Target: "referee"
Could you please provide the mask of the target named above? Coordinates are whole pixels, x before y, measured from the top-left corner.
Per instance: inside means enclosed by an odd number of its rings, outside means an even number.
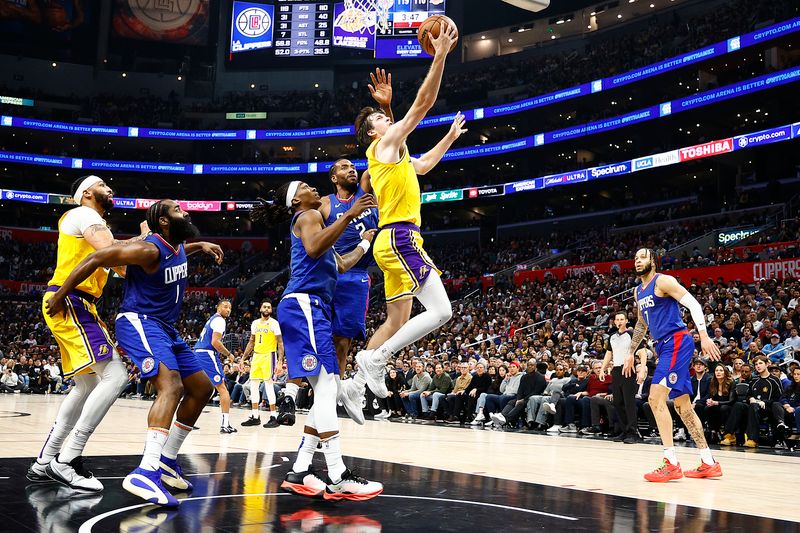
[[[608,366],[612,366],[612,375],[611,390],[613,398],[613,403],[623,431],[613,440],[632,444],[640,440],[637,427],[637,408],[635,396],[637,390],[636,373],[627,378],[622,373],[624,361],[629,352],[630,345],[632,340],[631,334],[627,327],[628,323],[627,314],[620,311],[614,315],[614,325],[617,329],[609,338],[606,345],[606,353],[602,365],[600,376],[600,380],[604,381]]]

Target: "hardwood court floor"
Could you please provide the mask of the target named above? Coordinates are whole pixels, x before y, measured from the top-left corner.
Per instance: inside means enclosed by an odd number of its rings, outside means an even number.
[[[660,461],[660,446],[645,444],[627,445],[595,439],[371,421],[362,426],[342,418],[342,448],[344,455],[372,461],[358,461],[364,474],[385,483],[387,495],[422,494],[437,501],[455,493],[468,500],[581,517],[581,526],[558,519],[547,527],[559,529],[595,529],[618,510],[626,509],[631,530],[657,530],[693,524],[699,531],[743,529],[800,530],[800,516],[796,500],[800,454],[774,454],[724,450],[714,452],[723,467],[724,477],[711,480],[684,479],[666,484],[650,484],[641,478]],[[279,492],[275,483],[290,467],[283,457],[292,458],[299,442],[303,415],[295,426],[272,429],[240,427],[250,410],[232,409],[232,424],[240,430],[238,434],[220,436],[218,408],[208,408],[198,421],[199,430],[192,433],[181,450],[186,456],[185,470],[209,477],[227,495]],[[0,395],[0,439],[5,459],[0,466],[0,514],[7,515],[10,493],[19,495],[26,482],[23,475],[28,459],[37,454],[63,397],[16,395]],[[135,465],[142,450],[149,401],[118,400],[90,440],[85,454],[98,477],[120,477]],[[107,479],[102,506],[90,501],[73,503],[85,519],[108,510],[137,504],[137,499],[120,490],[120,479]],[[282,512],[266,521],[278,525],[280,517],[323,521],[341,514],[330,509],[284,504],[294,498],[276,497]],[[269,487],[254,477],[252,486],[228,486],[227,472],[237,472],[247,480],[248,464],[258,464],[265,470],[273,470]],[[368,520],[376,520],[388,532],[401,524],[387,521],[379,503],[362,503]],[[427,511],[416,501],[413,516],[430,524],[450,516],[441,505]],[[700,460],[694,448],[680,448],[677,455],[685,468],[693,468]],[[474,526],[495,527],[483,507]],[[40,495],[40,501],[63,496],[55,492]],[[530,524],[530,517],[521,516],[519,524]],[[746,521],[746,517],[761,517],[767,520]],[[566,507],[555,503],[561,500],[572,502]],[[218,496],[211,490],[198,496]],[[219,500],[203,500],[207,506]],[[512,519],[506,510],[499,514]]]

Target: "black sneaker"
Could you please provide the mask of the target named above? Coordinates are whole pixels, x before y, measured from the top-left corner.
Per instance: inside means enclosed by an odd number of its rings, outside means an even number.
[[[269,421],[262,426],[265,428],[275,428],[280,426],[281,424],[277,421],[276,417],[270,417]]]
[[[247,427],[253,426],[257,426],[261,424],[260,419],[260,417],[256,417],[250,416],[247,420],[241,423],[242,426]]]
[[[635,433],[628,433],[630,434],[626,435],[623,441],[626,444],[632,444],[640,442],[640,437]]]
[[[295,403],[290,397],[286,397],[280,405],[279,412],[277,416],[277,423],[281,425],[292,426],[295,424],[295,412],[296,410]]]
[[[310,497],[322,497],[326,489],[326,483],[314,470],[311,466],[306,471],[297,473],[290,471],[281,485],[282,489],[288,492],[299,495]]]
[[[30,481],[34,483],[49,483],[55,481],[46,474],[46,465],[41,465],[34,461],[29,467],[26,474],[26,478]]]
[[[220,429],[220,433],[223,434],[230,434],[235,433],[238,431],[236,429],[230,426],[221,426]]]
[[[620,432],[611,436],[611,440],[614,442],[623,442],[627,436],[624,432]]]

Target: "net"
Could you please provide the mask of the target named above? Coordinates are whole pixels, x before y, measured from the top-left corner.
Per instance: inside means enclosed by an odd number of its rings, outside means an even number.
[[[388,26],[388,10],[393,4],[393,0],[344,0],[344,10],[335,20],[334,25],[352,33],[361,33],[368,32],[374,35],[377,25],[384,29]],[[389,7],[385,7],[388,1]]]

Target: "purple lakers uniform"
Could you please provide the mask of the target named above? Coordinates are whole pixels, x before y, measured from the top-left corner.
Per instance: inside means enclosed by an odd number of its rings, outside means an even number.
[[[670,398],[676,398],[683,395],[692,393],[691,377],[689,372],[694,352],[693,340],[682,318],[678,302],[672,297],[660,297],[655,294],[656,279],[661,275],[657,273],[647,286],[640,284],[635,291],[639,310],[654,340],[658,363],[651,382],[671,388]]]

